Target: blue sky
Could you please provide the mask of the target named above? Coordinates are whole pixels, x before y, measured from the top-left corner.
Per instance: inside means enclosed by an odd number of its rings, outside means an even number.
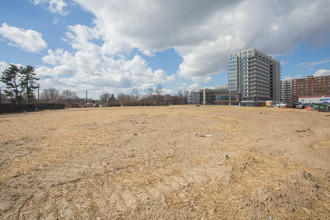
[[[53,87],[59,90],[70,89],[82,96],[87,88],[91,97],[97,98],[105,91],[117,94],[121,92],[128,93],[135,87],[142,92],[148,88],[154,88],[158,84],[162,84],[166,93],[175,93],[179,90],[219,86],[227,83],[227,55],[232,52],[249,48],[255,48],[273,56],[281,62],[281,79],[303,78],[309,75],[330,75],[330,0],[307,1],[303,0],[280,1],[248,0],[244,1],[232,0],[210,0],[206,1],[174,0],[163,1],[159,0],[107,0],[11,0],[9,1],[0,1],[0,71],[4,70],[10,63],[22,65],[33,65],[40,78],[41,89]]]

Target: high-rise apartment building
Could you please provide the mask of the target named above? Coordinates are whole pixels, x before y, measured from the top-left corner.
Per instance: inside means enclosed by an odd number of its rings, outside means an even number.
[[[241,97],[241,101],[240,104],[246,106],[253,106],[264,105],[265,101],[272,100],[276,102],[280,102],[280,63],[275,59],[253,48],[229,54],[228,63],[228,89],[230,93],[240,93]]]
[[[282,89],[281,96],[282,96],[281,98],[282,102],[288,104],[292,104],[292,81],[290,80],[284,80],[283,82],[282,80],[281,87],[281,91]]]
[[[299,95],[300,96],[315,96],[330,95],[330,76],[319,76],[321,77],[308,76],[307,78],[295,79],[292,80],[292,102],[294,103],[298,102]]]

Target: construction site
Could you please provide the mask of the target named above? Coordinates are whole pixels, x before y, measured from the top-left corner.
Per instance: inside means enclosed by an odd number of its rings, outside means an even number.
[[[256,107],[212,106],[185,106],[92,108],[49,110],[18,114],[0,114],[0,219],[328,219],[330,212],[330,114],[325,112],[308,111],[297,109]]]

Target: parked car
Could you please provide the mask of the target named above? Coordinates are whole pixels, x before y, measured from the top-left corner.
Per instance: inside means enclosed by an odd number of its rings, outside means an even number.
[[[278,103],[280,104],[277,104],[273,107],[280,108],[285,108],[287,104],[283,103]]]
[[[312,107],[312,104],[308,103],[309,104],[304,104],[303,107],[304,108]]]

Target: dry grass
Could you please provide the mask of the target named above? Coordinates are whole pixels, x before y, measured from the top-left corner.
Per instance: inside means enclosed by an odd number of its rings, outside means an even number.
[[[246,219],[326,219],[330,212],[330,169],[328,161],[330,154],[329,118],[322,113],[283,109],[218,107],[173,106],[167,107],[107,108],[103,109],[72,109],[0,116],[0,191],[1,195],[0,208],[0,219],[67,218],[83,219],[88,218],[128,218],[143,219],[147,218]],[[195,136],[194,132],[201,134],[211,134],[212,138]]]

